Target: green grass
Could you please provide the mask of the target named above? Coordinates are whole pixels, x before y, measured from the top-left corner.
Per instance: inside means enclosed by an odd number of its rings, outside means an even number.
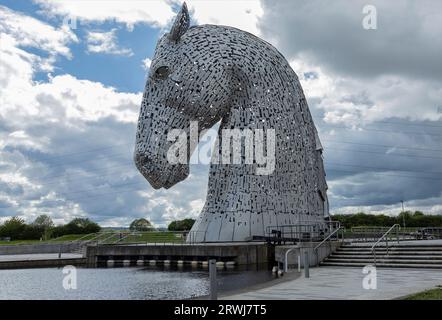
[[[73,241],[77,240],[81,238],[83,240],[89,240],[95,237],[96,234],[84,235],[86,234],[69,234],[71,235],[66,235],[53,239],[50,240],[50,242],[60,242],[69,241]]]
[[[0,241],[0,245],[9,245],[26,244],[34,244],[42,242],[43,244],[43,241],[37,240],[17,240],[13,241]]]
[[[403,299],[406,300],[442,300],[442,286],[437,286],[436,288],[428,290],[414,294],[408,296]]]
[[[144,232],[137,235],[131,235],[119,242],[120,243],[129,243],[133,242],[146,243],[181,243],[185,240],[181,233],[164,231],[152,231],[150,232]],[[95,238],[98,234],[83,235],[85,234],[72,234],[70,235],[66,235],[46,241],[34,240],[28,240],[4,241],[0,241],[0,245],[34,244],[41,243],[56,243],[74,241],[79,239],[84,240],[90,240]],[[120,237],[120,232],[104,232],[95,240],[101,240],[105,243],[113,243],[118,241]],[[121,232],[123,236],[129,232],[126,230]]]
[[[151,231],[153,232],[148,232],[140,234],[141,235],[130,236],[123,240],[122,243],[133,242],[144,242],[151,243],[160,242],[177,243],[181,243],[185,240],[180,233],[168,232],[159,232]]]

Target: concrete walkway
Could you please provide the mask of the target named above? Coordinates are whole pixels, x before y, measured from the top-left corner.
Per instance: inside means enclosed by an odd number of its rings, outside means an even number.
[[[59,259],[59,254],[53,253],[54,254],[49,253],[47,254],[31,254],[9,255],[0,255],[0,262],[3,261],[27,261],[44,260],[48,260]],[[61,256],[62,259],[75,259],[82,258],[82,255],[80,254],[66,253],[62,253]]]
[[[442,285],[442,274],[441,270],[420,269],[385,269],[381,268],[377,269],[377,289],[364,289],[362,285],[363,279],[368,275],[362,273],[362,268],[355,268],[319,267],[321,268],[310,268],[310,278],[306,278],[302,275],[300,278],[282,283],[269,287],[257,290],[222,297],[222,299],[230,299],[235,300],[239,299],[252,300],[266,299],[273,300],[287,300],[285,299],[296,300],[305,299],[330,300],[334,299],[341,300],[362,300],[366,299],[371,300],[382,300],[393,299],[428,289],[433,288],[437,285]]]

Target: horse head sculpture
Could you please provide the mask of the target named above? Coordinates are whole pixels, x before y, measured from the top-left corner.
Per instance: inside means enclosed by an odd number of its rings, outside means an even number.
[[[167,138],[171,129],[180,129],[188,138],[193,122],[197,122],[198,134],[220,122],[217,141],[212,157],[219,160],[211,163],[206,201],[203,210],[192,228],[193,240],[202,242],[219,241],[247,241],[256,236],[264,236],[272,226],[311,224],[323,224],[328,212],[327,187],[322,160],[322,148],[298,78],[286,60],[273,46],[251,34],[232,27],[213,25],[189,26],[190,19],[187,8],[184,3],[169,33],[160,38],[157,44],[145,88],[138,124],[134,157],[137,168],[155,189],[169,188],[189,176],[189,163],[171,163],[168,159],[168,154],[174,142]],[[233,163],[225,161],[225,148],[240,154]],[[196,147],[187,138],[185,142],[190,144],[186,156],[187,161]],[[258,156],[258,151],[267,152],[268,162],[264,165]],[[234,145],[234,140],[253,142],[251,146]],[[253,161],[246,162],[251,154]],[[230,135],[222,134],[229,129]]]

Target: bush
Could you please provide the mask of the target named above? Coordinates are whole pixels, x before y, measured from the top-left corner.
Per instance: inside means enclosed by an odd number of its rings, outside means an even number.
[[[0,226],[0,237],[10,237],[12,241],[13,240],[18,240],[22,239],[22,235],[26,227],[26,225],[23,219],[17,217],[13,217],[10,219],[5,221],[3,225]]]
[[[23,231],[20,236],[20,240],[38,240],[44,238],[45,230],[42,226],[38,226],[34,225],[30,224],[32,225],[26,225]]]
[[[64,234],[83,234],[94,233],[100,231],[100,226],[96,223],[87,218],[76,218],[64,226]]]
[[[51,236],[55,238],[70,234],[86,234],[99,232],[102,228],[96,223],[87,218],[76,218],[71,221],[65,225],[56,226],[50,229]]]
[[[5,222],[4,224],[0,226],[0,238],[9,237],[13,240],[38,240],[44,236],[45,230],[43,226],[34,225],[34,224],[29,225],[25,224],[24,220],[17,217],[13,217]]]
[[[51,237],[55,238],[60,237],[67,234],[66,230],[64,225],[59,225],[61,226],[56,226],[51,229]]]
[[[190,230],[195,222],[195,220],[193,219],[187,218],[189,219],[178,220],[171,222],[168,226],[168,230],[171,231],[186,231]]]

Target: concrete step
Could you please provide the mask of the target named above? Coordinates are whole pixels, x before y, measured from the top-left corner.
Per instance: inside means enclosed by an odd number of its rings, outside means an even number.
[[[406,259],[425,260],[441,260],[442,262],[442,255],[391,255],[391,254],[387,256],[391,259]],[[330,258],[341,259],[372,259],[374,255],[347,255],[335,254],[335,253],[329,256]],[[382,257],[384,258],[388,255],[381,255],[377,254],[378,257]]]
[[[436,246],[432,245],[432,246],[427,245],[423,246],[413,245],[408,246],[400,245],[393,245],[395,244],[389,245],[390,250],[391,249],[412,250],[429,250],[440,251],[442,250],[442,246]],[[340,247],[340,249],[347,250],[358,250],[371,249],[371,246],[362,246],[348,245],[344,245]],[[377,248],[381,249],[385,249],[387,247],[378,245]]]
[[[401,263],[397,264],[393,263],[378,263],[377,262],[376,267],[383,268],[414,268],[435,269],[442,269],[442,264],[411,264]],[[359,262],[355,263],[335,262],[331,262],[325,261],[320,263],[320,266],[329,266],[350,267],[364,267],[368,264],[366,263],[361,263]],[[369,263],[373,265],[373,262]]]
[[[425,260],[419,259],[421,260],[413,259],[395,259],[381,258],[377,258],[377,262],[382,263],[404,264],[420,264],[424,265],[431,264],[441,264],[442,266],[442,260]],[[359,263],[370,264],[374,262],[374,258],[368,259],[338,259],[330,257],[330,258],[325,259],[325,262],[349,263]]]
[[[380,267],[399,268],[433,268],[442,269],[442,245],[434,244],[423,245],[419,244],[411,244],[402,243],[399,245],[391,240],[388,252],[385,244],[380,244],[376,248],[377,261],[376,266]],[[345,244],[334,252],[319,265],[324,266],[338,266],[361,267],[374,264],[374,258],[371,246],[354,244]]]
[[[442,250],[440,251],[419,250],[405,250],[389,249],[388,251],[389,253],[408,254],[419,254],[419,253],[427,255],[438,255],[442,254]],[[350,253],[348,254],[359,253],[369,254],[373,251],[371,249],[367,250],[343,250],[339,249],[335,251],[343,254]],[[387,253],[387,250],[381,249],[376,249],[376,252],[383,253],[383,252]]]
[[[425,252],[419,251],[389,251],[390,256],[391,255],[420,255],[424,256],[428,255],[435,256],[442,256],[442,251],[423,251]],[[336,254],[345,255],[371,255],[371,251],[342,251],[338,250],[337,249]],[[376,250],[377,255],[378,254],[385,254],[388,253],[384,250],[385,251]]]
[[[421,251],[419,250],[428,251],[442,251],[442,246],[389,246],[389,249],[398,250],[415,250]],[[342,246],[338,249],[343,250],[371,250],[371,246]],[[385,251],[386,247],[384,246],[378,246],[375,248],[380,249],[384,249]]]

